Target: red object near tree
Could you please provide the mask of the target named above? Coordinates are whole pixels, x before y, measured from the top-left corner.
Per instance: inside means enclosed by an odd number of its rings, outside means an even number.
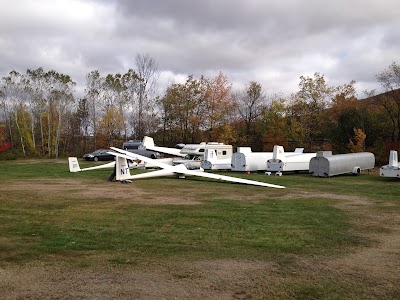
[[[5,151],[9,149],[12,145],[11,142],[0,142],[0,153]]]

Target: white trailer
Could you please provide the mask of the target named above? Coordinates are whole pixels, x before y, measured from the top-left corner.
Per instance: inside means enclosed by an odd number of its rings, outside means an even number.
[[[204,161],[201,162],[201,167],[206,170],[230,170],[231,168],[231,157],[227,158],[221,158],[219,159],[217,154],[217,150],[211,149],[206,149],[204,155]]]
[[[191,159],[198,156],[202,161],[204,158],[204,154],[206,149],[211,149],[216,150],[217,158],[221,159],[224,158],[231,158],[233,153],[233,149],[232,145],[226,145],[222,143],[214,142],[210,142],[208,143],[202,142],[199,144],[182,144],[179,148],[175,148],[161,147],[155,145],[153,138],[146,136],[143,139],[143,144],[145,148],[151,150],[176,156],[185,157]]]
[[[272,152],[252,152],[251,147],[238,147],[237,152],[232,155],[231,164],[231,170],[233,171],[246,172],[265,171],[266,167],[265,162],[270,158],[272,158]]]
[[[153,138],[145,136],[143,140],[143,143],[146,148],[175,156],[180,156],[174,158],[172,162],[173,165],[184,164],[190,169],[195,168],[199,168],[205,159],[205,154],[208,149],[213,156],[213,159],[221,160],[222,159],[226,159],[229,164],[230,169],[230,161],[233,153],[233,149],[232,145],[226,145],[222,143],[214,142],[210,142],[208,143],[202,142],[199,144],[179,144],[179,147],[175,148],[172,148],[155,146]]]
[[[329,177],[342,174],[351,173],[355,175],[360,175],[362,170],[370,170],[374,168],[375,164],[375,159],[374,154],[368,152],[354,153],[332,155],[332,151],[319,151],[316,156],[310,160],[309,172],[312,176],[321,177]]]
[[[380,169],[380,176],[385,177],[391,177],[400,179],[400,165],[398,161],[398,155],[397,151],[391,149],[389,159],[389,164],[387,165],[382,166]]]
[[[282,175],[282,172],[289,171],[308,171],[310,162],[311,159],[316,156],[316,153],[299,153],[289,154],[284,152],[284,148],[275,144],[273,152],[273,157],[267,160],[267,166],[266,170],[267,170],[266,174],[270,176],[273,171],[277,175]],[[297,149],[304,149],[302,148],[295,149],[299,152],[301,151]]]
[[[216,158],[218,159],[231,158],[233,153],[233,149],[232,145],[226,145],[222,143],[213,142],[209,142],[207,143],[203,142],[199,144],[187,144],[181,149],[181,153],[190,156],[200,156],[202,161],[203,159],[204,161],[204,156],[206,149],[215,150]]]
[[[231,162],[231,170],[234,171],[249,172],[266,171],[267,165],[267,161],[273,157],[273,152],[252,152],[250,147],[239,147],[238,152],[233,154]],[[295,152],[288,152],[284,155],[288,155],[286,156],[302,153],[303,148],[296,148]]]

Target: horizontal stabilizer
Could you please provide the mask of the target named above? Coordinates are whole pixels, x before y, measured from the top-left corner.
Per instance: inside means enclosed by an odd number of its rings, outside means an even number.
[[[303,153],[304,152],[304,148],[296,148],[294,152],[297,153]]]

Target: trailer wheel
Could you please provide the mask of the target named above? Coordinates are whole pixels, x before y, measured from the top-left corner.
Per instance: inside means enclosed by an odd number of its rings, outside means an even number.
[[[354,167],[352,173],[353,175],[358,176],[360,175],[361,171],[362,170],[358,167]]]

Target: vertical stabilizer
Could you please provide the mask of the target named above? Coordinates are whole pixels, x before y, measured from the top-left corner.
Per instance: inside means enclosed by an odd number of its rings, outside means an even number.
[[[285,156],[284,152],[284,148],[283,146],[275,145],[274,144],[273,153],[273,157],[271,158],[276,159],[280,159],[282,160]]]
[[[69,167],[69,171],[72,172],[77,172],[81,171],[78,161],[76,157],[68,157]]]
[[[148,147],[150,149],[155,146],[154,141],[154,139],[153,138],[148,136],[144,136],[143,141],[142,141],[144,146],[147,148]]]
[[[389,162],[389,167],[394,168],[392,167],[397,168],[399,166],[398,161],[398,155],[397,151],[393,150],[390,151]]]
[[[125,180],[130,178],[131,176],[128,163],[126,158],[118,156],[116,156],[116,180],[120,181]]]

